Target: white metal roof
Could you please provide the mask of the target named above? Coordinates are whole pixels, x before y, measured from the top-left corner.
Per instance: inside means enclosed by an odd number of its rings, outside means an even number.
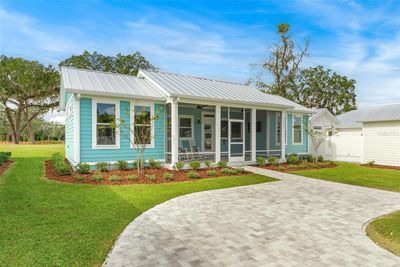
[[[200,98],[218,101],[246,102],[252,104],[277,106],[285,108],[295,108],[299,111],[307,112],[311,110],[279,96],[271,95],[261,92],[256,89],[246,85],[215,80],[185,75],[154,71],[141,70],[138,75],[144,77],[160,87],[169,96],[174,96]]]
[[[336,117],[340,120],[339,128],[362,128],[362,122],[387,121],[400,120],[400,103],[395,104],[390,104],[374,106],[369,108],[362,108],[364,109],[355,110],[342,114]]]
[[[127,75],[103,72],[91,70],[81,69],[70,67],[61,67],[61,71],[62,83],[66,92],[110,96],[133,97],[155,99],[165,99],[165,95],[157,89],[152,86],[143,79],[131,75]]]
[[[309,118],[310,121],[316,120],[316,119],[324,114],[328,114],[326,115],[329,116],[335,124],[339,124],[341,122],[326,108],[316,108],[318,109],[314,109],[314,112]]]

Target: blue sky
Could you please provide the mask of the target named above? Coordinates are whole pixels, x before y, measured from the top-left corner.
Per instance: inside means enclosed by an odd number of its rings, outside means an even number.
[[[302,43],[307,36],[311,39],[310,56],[303,62],[303,67],[320,64],[357,80],[356,92],[359,106],[387,103],[400,102],[400,15],[400,1],[227,1],[41,1],[4,1],[0,2],[0,53],[10,56],[18,56],[56,65],[61,60],[73,54],[80,54],[83,50],[96,51],[110,55],[140,51],[157,67],[165,71],[181,73],[239,82],[244,82],[251,76],[250,63],[258,63],[267,57],[269,49],[277,39],[276,32],[276,24],[285,22],[291,24],[291,33],[296,42]]]

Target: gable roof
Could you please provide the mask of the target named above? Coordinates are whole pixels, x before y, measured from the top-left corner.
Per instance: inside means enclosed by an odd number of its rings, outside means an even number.
[[[315,109],[313,114],[309,117],[310,122],[314,121],[321,116],[325,115],[324,114],[329,117],[334,124],[338,124],[341,122],[326,108],[317,108],[319,109]]]
[[[127,75],[103,72],[93,70],[81,69],[70,67],[61,67],[61,81],[65,91],[67,92],[89,94],[107,96],[132,97],[159,100],[165,100],[165,95],[157,89],[152,86],[143,79],[131,75]]]
[[[340,120],[339,128],[362,128],[362,122],[392,121],[400,120],[400,103],[395,104],[388,104],[375,106],[352,111],[342,114],[336,117]]]
[[[252,87],[241,84],[203,78],[185,75],[164,72],[156,71],[141,70],[138,75],[144,77],[154,84],[159,86],[169,97],[183,97],[222,101],[239,102],[258,105],[267,105],[293,109],[300,112],[310,112],[312,111],[294,102],[279,96],[266,94]]]
[[[162,101],[166,101],[168,97],[179,97],[236,103],[241,103],[249,105],[270,106],[286,109],[295,112],[312,113],[312,110],[279,96],[263,93],[256,89],[239,83],[233,83],[185,75],[154,71],[140,70],[138,76],[120,74],[61,66],[61,84],[60,88],[61,94],[65,94],[66,92],[93,95],[117,97],[135,98]],[[65,101],[60,101],[60,107],[64,109]]]

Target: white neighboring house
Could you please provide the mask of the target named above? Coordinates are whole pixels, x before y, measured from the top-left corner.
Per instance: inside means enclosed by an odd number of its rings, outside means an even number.
[[[336,160],[341,161],[348,161],[366,163],[373,160],[377,164],[396,166],[400,166],[400,103],[394,104],[381,105],[352,111],[336,116],[340,123],[338,127],[338,132],[334,139],[336,147]]]
[[[337,125],[339,124],[339,120],[335,116],[330,113],[328,109],[324,108],[320,108],[315,110],[314,114],[310,116],[309,121],[309,127],[314,131],[320,131],[322,134],[322,136],[326,136],[324,142],[319,146],[318,151],[318,155],[321,155],[327,160],[335,160],[335,148],[333,140],[336,130]],[[311,139],[309,136],[309,150],[310,154],[316,156],[317,154],[314,148],[313,149],[313,144]]]

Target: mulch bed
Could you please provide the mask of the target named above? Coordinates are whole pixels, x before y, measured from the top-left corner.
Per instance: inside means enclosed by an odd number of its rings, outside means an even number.
[[[105,185],[113,185],[136,184],[155,184],[179,182],[192,181],[207,178],[215,178],[225,176],[240,176],[248,174],[250,172],[243,172],[235,174],[226,174],[221,172],[221,168],[200,169],[196,171],[200,178],[194,179],[188,178],[187,173],[192,170],[180,170],[182,171],[170,170],[165,168],[155,169],[145,168],[144,175],[139,176],[138,180],[128,180],[125,178],[129,175],[137,175],[137,169],[132,169],[124,171],[118,170],[110,170],[107,172],[102,172],[103,180],[101,181],[92,181],[93,170],[88,174],[79,174],[71,170],[71,175],[66,175],[58,176],[53,167],[51,160],[45,160],[45,174],[47,179],[70,183],[88,184]],[[163,178],[163,174],[167,172],[172,173],[174,178],[173,180],[168,181]],[[122,180],[118,181],[109,181],[108,178],[113,175],[116,175]],[[207,171],[212,169],[217,172],[216,176],[207,176]],[[153,181],[146,179],[145,175],[155,175],[157,179]],[[77,180],[76,175],[83,177],[85,178],[82,180]]]
[[[0,166],[0,175],[1,175],[11,166],[13,162],[12,160],[9,160],[5,162]]]
[[[373,168],[384,169],[399,170],[400,170],[400,166],[393,166],[383,165],[375,164],[371,165],[367,164],[361,164],[361,166],[366,167]]]
[[[266,169],[283,172],[288,172],[304,170],[313,170],[329,168],[333,168],[337,167],[337,164],[333,163],[327,163],[323,164],[315,163],[317,164],[311,163],[307,163],[293,164],[283,163],[285,164],[281,164],[273,165],[269,164],[262,167],[260,167],[257,165],[253,165],[253,166]],[[304,167],[304,165],[307,165],[307,168]]]

